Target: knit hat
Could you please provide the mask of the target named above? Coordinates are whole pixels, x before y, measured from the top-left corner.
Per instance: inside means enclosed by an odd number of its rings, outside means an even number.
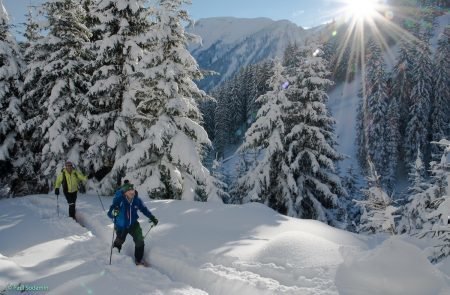
[[[122,191],[125,192],[126,192],[130,190],[134,190],[134,185],[130,183],[125,183],[122,187]]]

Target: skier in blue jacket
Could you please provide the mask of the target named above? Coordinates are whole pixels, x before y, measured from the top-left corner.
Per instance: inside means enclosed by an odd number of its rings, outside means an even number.
[[[137,191],[135,191],[133,184],[126,181],[124,185],[116,192],[111,206],[107,214],[111,218],[115,221],[115,228],[117,236],[113,244],[118,250],[120,252],[122,246],[125,241],[127,234],[130,234],[133,238],[135,245],[135,260],[136,264],[146,264],[143,260],[144,248],[144,239],[142,234],[142,230],[138,221],[139,217],[137,213],[138,209],[156,225],[158,224],[158,219],[151,213],[138,196]]]

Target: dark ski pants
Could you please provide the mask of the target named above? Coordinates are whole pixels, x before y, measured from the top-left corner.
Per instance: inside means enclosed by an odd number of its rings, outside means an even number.
[[[144,239],[142,234],[142,230],[138,221],[134,223],[127,229],[116,229],[116,232],[117,236],[114,242],[114,247],[118,248],[120,252],[120,250],[127,236],[127,234],[130,234],[133,238],[133,240],[135,244],[135,260],[139,262],[142,260],[144,252]]]
[[[69,207],[69,216],[75,219],[75,211],[76,211],[75,207],[77,196],[77,192],[65,192],[64,194],[68,203]]]

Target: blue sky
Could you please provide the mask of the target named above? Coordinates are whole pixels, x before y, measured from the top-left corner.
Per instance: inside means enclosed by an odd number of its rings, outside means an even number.
[[[226,16],[243,17],[247,18],[262,17],[268,17],[275,20],[287,19],[303,27],[310,27],[319,25],[324,22],[330,20],[334,11],[338,8],[343,8],[342,0],[251,0],[192,0],[193,4],[188,9],[193,19],[197,19],[205,17]]]
[[[303,27],[310,27],[319,25],[331,19],[335,10],[342,7],[342,0],[192,0],[193,4],[187,8],[192,18],[196,20],[207,17],[226,16],[243,17],[247,18],[262,17],[267,17],[276,20],[287,19]],[[23,23],[25,19],[24,16],[27,10],[28,5],[35,5],[44,1],[42,0],[0,0],[4,3],[13,24]]]

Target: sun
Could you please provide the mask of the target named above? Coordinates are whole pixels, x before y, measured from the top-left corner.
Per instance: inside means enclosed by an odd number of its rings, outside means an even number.
[[[373,18],[377,12],[377,11],[379,4],[377,0],[345,0],[346,5],[345,9],[348,15],[352,18],[354,18],[358,20],[366,20],[369,18]]]

